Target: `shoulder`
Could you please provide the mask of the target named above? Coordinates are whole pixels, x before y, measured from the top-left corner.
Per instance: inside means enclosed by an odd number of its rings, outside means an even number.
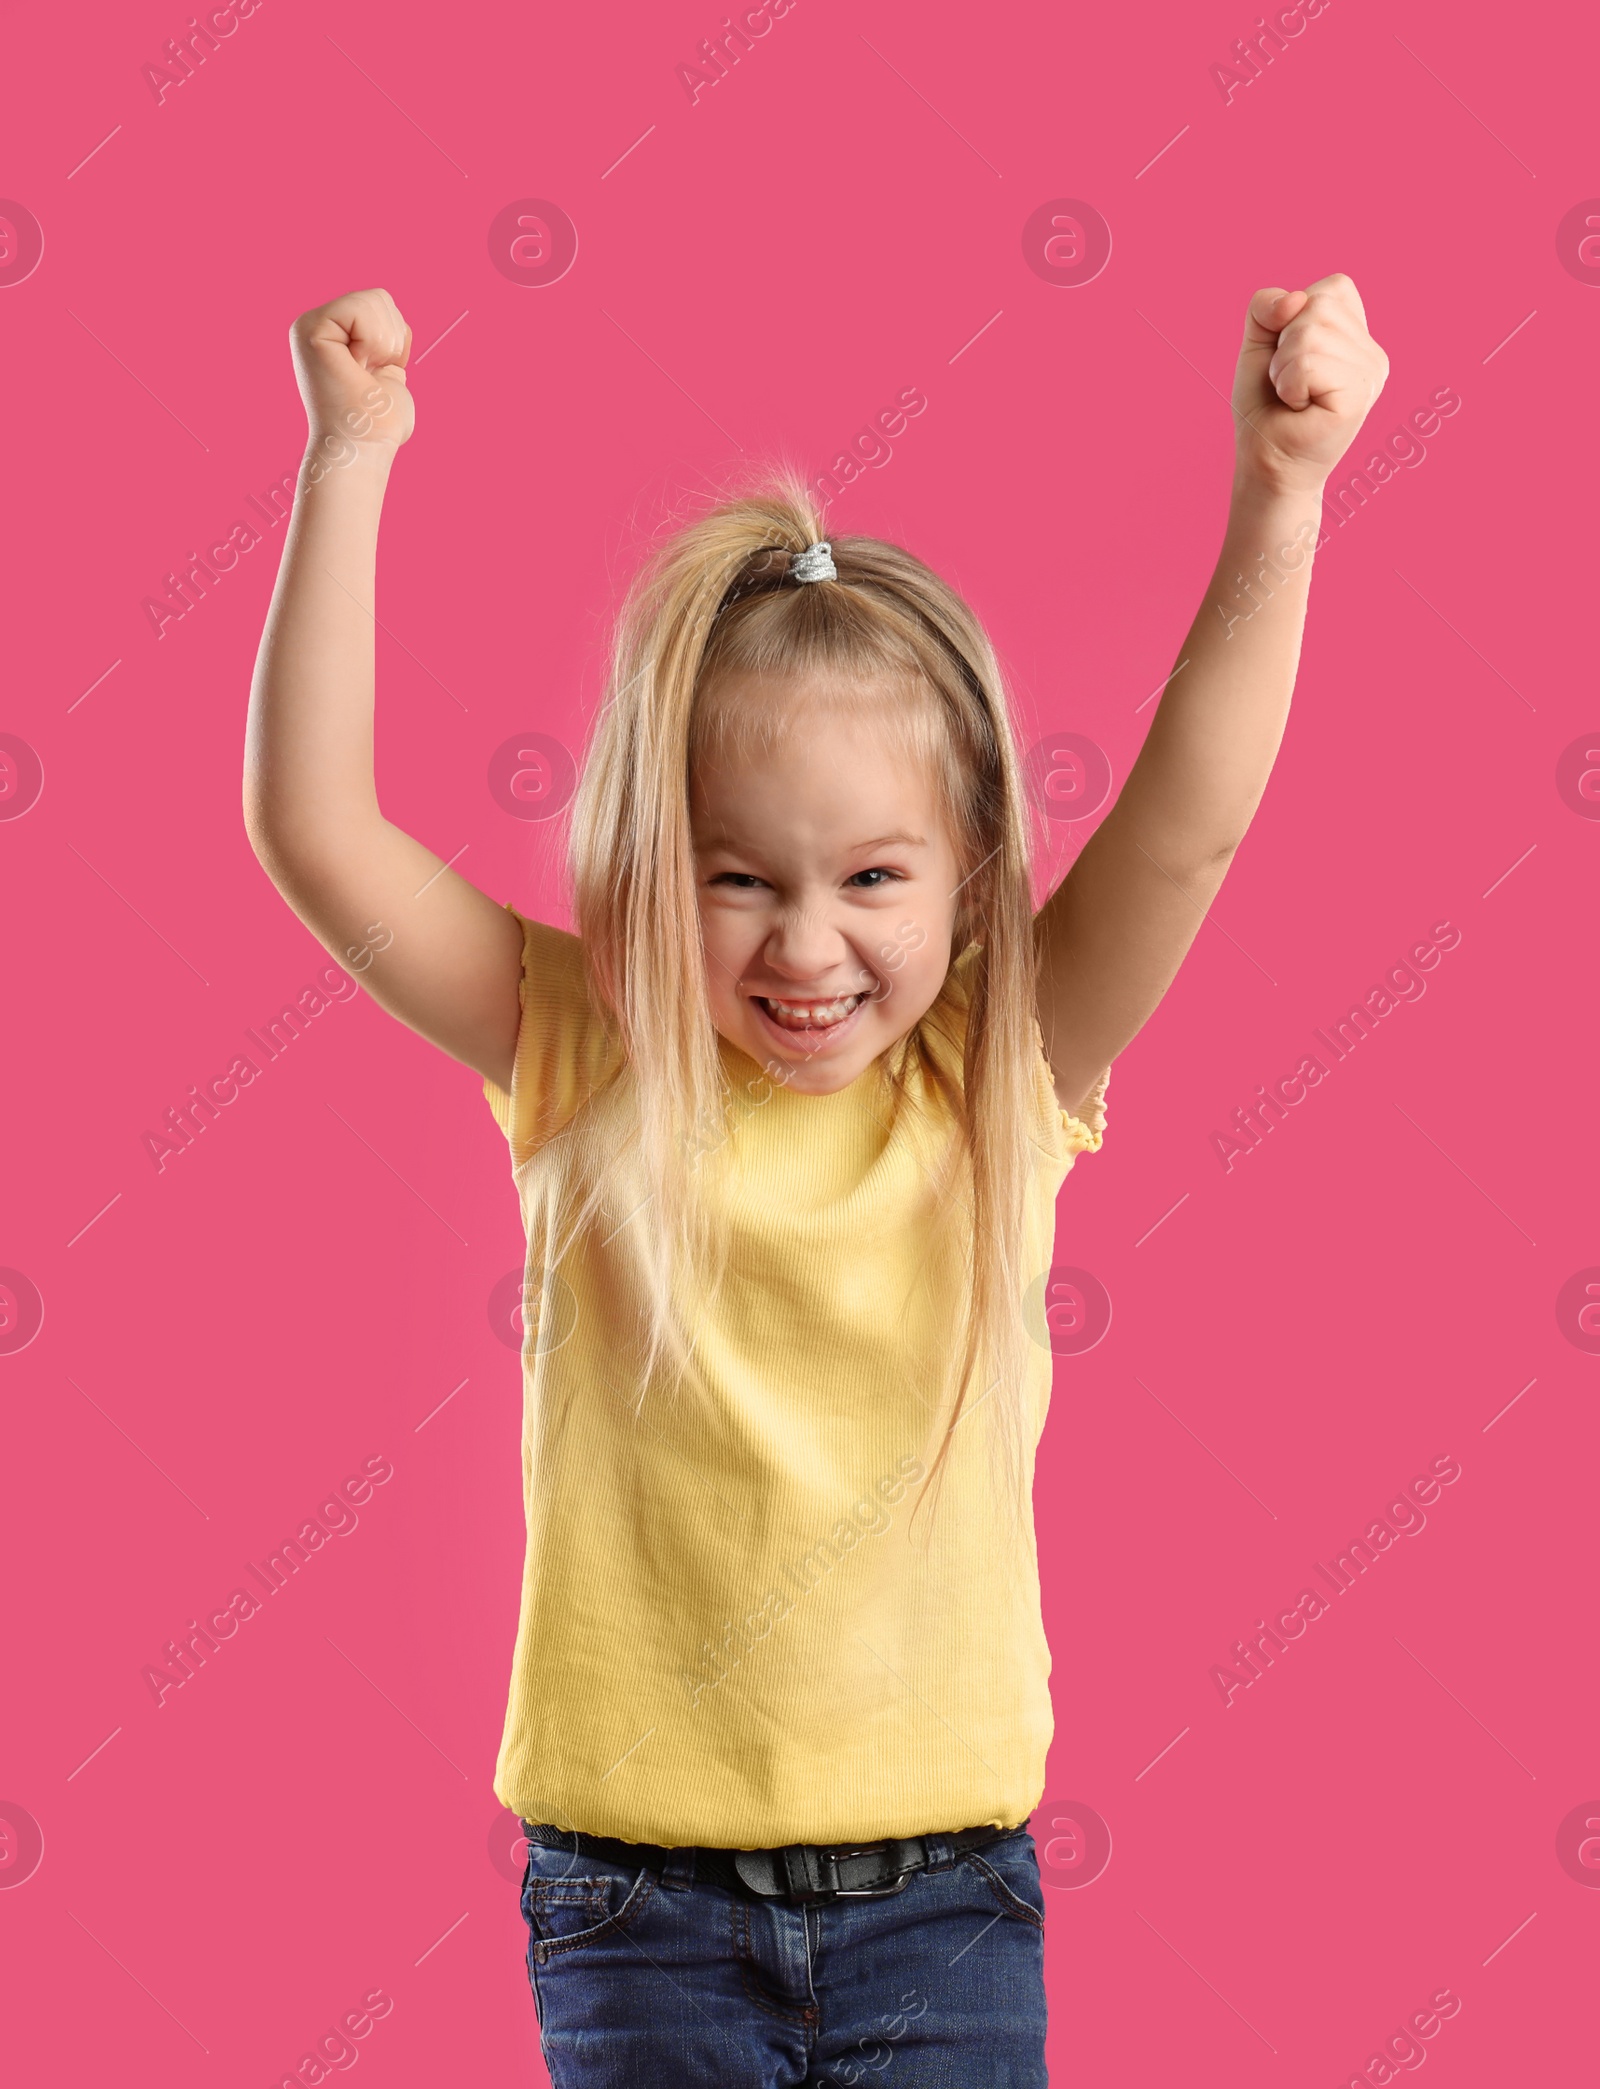
[[[1059,1097],[1036,1016],[1028,1023],[1033,1135],[1040,1147],[1069,1163],[1080,1153],[1100,1150],[1106,1125],[1106,1094],[1111,1070],[1108,1066],[1086,1096],[1070,1107]],[[954,958],[942,990],[918,1026],[925,1050],[946,1079],[958,1087],[964,1086],[966,1035],[974,995],[981,972],[981,946],[974,943]]]
[[[514,906],[506,907],[522,928],[523,948],[519,985],[520,1017],[511,1091],[505,1093],[486,1080],[483,1091],[498,1122],[509,1138],[518,1164],[550,1139],[619,1068],[621,1055],[614,1028],[595,994],[581,939],[573,933],[523,915]]]
[[[514,906],[508,904],[506,911],[521,924],[523,939],[522,973],[525,998],[530,982],[539,990],[590,1000],[582,943],[575,934],[521,914]]]

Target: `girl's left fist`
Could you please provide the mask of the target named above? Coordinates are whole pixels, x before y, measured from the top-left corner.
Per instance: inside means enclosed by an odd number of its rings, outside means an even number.
[[[1348,275],[1334,273],[1301,290],[1261,289],[1251,298],[1233,389],[1239,475],[1296,491],[1318,490],[1355,437],[1388,376],[1389,360],[1369,334],[1360,297]]]

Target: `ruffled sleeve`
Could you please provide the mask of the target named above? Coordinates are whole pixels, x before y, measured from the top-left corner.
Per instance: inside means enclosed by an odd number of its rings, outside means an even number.
[[[1038,1146],[1067,1169],[1079,1154],[1100,1151],[1106,1127],[1106,1098],[1112,1067],[1107,1065],[1074,1112],[1061,1107],[1038,1022],[1034,1026],[1035,1051],[1033,1136]],[[936,1046],[940,1062],[959,1080],[961,1073],[963,1044],[977,947],[973,944],[955,960],[938,1001],[923,1019],[922,1031]]]
[[[565,1126],[618,1066],[621,1052],[590,995],[581,944],[572,934],[527,918],[507,906],[523,930],[523,955],[519,986],[520,1016],[511,1087],[508,1092],[486,1077],[481,1085],[494,1117],[508,1140],[515,1169]]]
[[[1102,1146],[1106,1124],[1106,1096],[1111,1070],[1109,1065],[1099,1077],[1075,1114],[1064,1109],[1060,1111],[1062,1127],[1073,1155],[1085,1152],[1098,1152]]]

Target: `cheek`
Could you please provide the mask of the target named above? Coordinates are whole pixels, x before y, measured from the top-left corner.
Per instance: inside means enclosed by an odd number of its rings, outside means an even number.
[[[936,999],[948,973],[949,965],[949,947],[938,947],[931,943],[912,954],[906,964],[906,989],[924,1009]]]
[[[903,955],[898,965],[885,965],[881,974],[889,990],[879,997],[878,1005],[883,1016],[903,1035],[935,1002],[947,976],[950,960],[949,939],[930,932],[914,947],[903,947]]]
[[[727,1019],[742,1007],[735,983],[743,976],[756,941],[749,924],[735,915],[714,912],[702,913],[701,924],[708,998],[714,1020],[719,1028],[725,1028]]]

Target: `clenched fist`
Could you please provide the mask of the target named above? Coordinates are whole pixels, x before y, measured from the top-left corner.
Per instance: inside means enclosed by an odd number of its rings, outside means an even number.
[[[289,332],[296,376],[307,411],[312,441],[331,447],[336,443],[385,444],[398,449],[414,431],[414,406],[408,391],[405,367],[413,335],[387,290],[375,289],[345,295],[299,316]]]
[[[1295,492],[1318,491],[1356,435],[1388,376],[1388,358],[1369,334],[1361,299],[1348,275],[1334,274],[1315,281],[1305,290],[1260,289],[1251,299],[1233,389],[1239,475]]]

